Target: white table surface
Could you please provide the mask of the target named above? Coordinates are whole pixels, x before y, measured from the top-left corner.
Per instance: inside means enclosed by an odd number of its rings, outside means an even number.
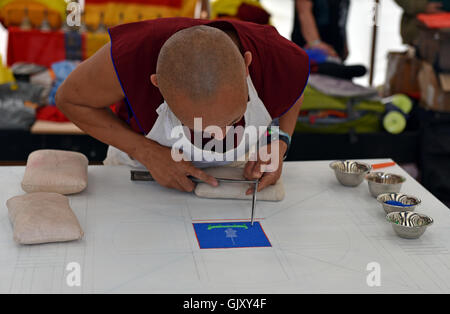
[[[283,175],[286,191],[286,199],[280,203],[257,202],[257,215],[273,247],[201,250],[198,245],[192,225],[193,220],[226,219],[249,219],[250,201],[199,199],[193,195],[165,189],[152,182],[130,182],[128,167],[89,167],[89,187],[83,193],[70,197],[70,203],[85,233],[83,240],[75,242],[29,246],[21,246],[14,243],[5,203],[8,198],[25,193],[19,188],[25,167],[0,167],[0,293],[92,293],[144,292],[157,293],[325,293],[450,292],[450,210],[398,166],[388,168],[389,172],[401,174],[408,178],[401,191],[415,195],[423,200],[417,211],[435,218],[435,222],[419,240],[406,240],[397,237],[392,228],[386,221],[383,209],[369,194],[366,181],[355,189],[341,186],[328,166],[329,162],[286,162]],[[82,280],[80,287],[70,287],[65,283],[69,272],[65,267],[72,262],[80,263]],[[381,268],[381,287],[368,287],[366,279],[370,272],[365,269],[370,262],[378,262]]]

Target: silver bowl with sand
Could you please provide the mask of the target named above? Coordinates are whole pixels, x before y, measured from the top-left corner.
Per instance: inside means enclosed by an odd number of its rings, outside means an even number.
[[[407,239],[417,239],[421,237],[429,226],[431,226],[434,222],[432,218],[425,215],[406,211],[396,212],[389,213],[386,217],[387,221],[391,223],[395,232],[399,237]]]
[[[381,194],[377,197],[377,201],[381,204],[386,214],[393,212],[406,211],[410,211],[410,212],[414,211],[417,206],[421,204],[421,200],[415,196],[399,193],[384,193],[386,194]]]

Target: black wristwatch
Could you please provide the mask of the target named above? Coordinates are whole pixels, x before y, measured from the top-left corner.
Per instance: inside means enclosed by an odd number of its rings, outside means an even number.
[[[267,144],[269,144],[274,141],[279,140],[284,142],[287,144],[287,148],[283,158],[284,161],[286,159],[290,148],[291,142],[291,136],[287,133],[283,131],[277,126],[269,126],[267,129],[267,134],[266,132],[267,140]]]

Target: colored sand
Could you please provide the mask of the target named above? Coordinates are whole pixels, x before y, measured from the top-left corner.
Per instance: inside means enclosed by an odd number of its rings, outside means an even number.
[[[401,203],[402,202],[395,201],[389,200],[391,201],[387,201],[385,202],[386,204],[395,206],[410,207],[414,205],[409,205]]]
[[[210,225],[208,226],[208,230],[210,230],[218,228],[241,228],[248,229],[248,228],[245,224],[243,225],[234,224],[232,225]]]
[[[253,227],[250,222],[229,222],[225,223],[193,223],[195,233],[198,241],[199,247],[202,249],[210,249],[254,247],[271,247],[271,245],[259,222],[254,222]]]

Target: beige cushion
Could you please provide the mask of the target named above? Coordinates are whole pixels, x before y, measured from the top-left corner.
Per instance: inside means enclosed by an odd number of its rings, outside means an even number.
[[[78,193],[84,190],[87,186],[87,175],[88,159],[82,153],[56,150],[38,150],[29,155],[24,177],[22,183],[23,190],[29,193],[36,192],[53,192],[63,194],[69,194]]]
[[[196,186],[194,193],[199,197],[208,198],[231,199],[251,199],[253,195],[244,195],[250,186],[250,184],[242,183],[222,183],[217,187],[213,187],[205,183],[201,183]],[[257,193],[257,200],[264,201],[280,201],[284,199],[285,195],[284,186],[281,179],[276,184],[266,188],[262,191]],[[201,169],[214,177],[230,179],[244,179],[243,173],[244,169],[231,167],[215,167],[211,168]]]
[[[6,204],[8,208],[9,217],[14,229],[14,240],[20,244],[35,244],[59,242],[63,242],[81,239],[83,236],[83,232],[77,219],[69,205],[69,201],[67,197],[62,194],[38,192],[14,197],[8,200]]]

